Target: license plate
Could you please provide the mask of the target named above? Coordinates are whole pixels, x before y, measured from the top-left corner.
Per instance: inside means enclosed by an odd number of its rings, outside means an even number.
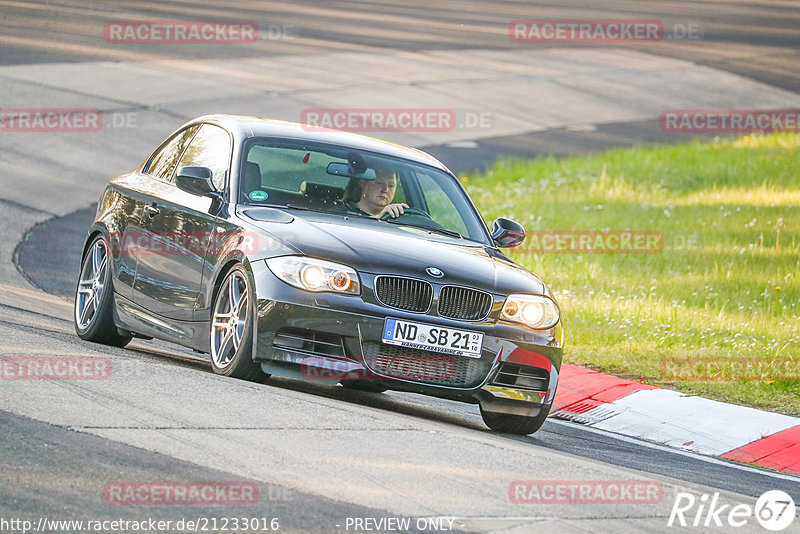
[[[466,331],[434,325],[410,322],[387,317],[382,338],[383,343],[441,353],[477,358],[481,357],[483,333]]]

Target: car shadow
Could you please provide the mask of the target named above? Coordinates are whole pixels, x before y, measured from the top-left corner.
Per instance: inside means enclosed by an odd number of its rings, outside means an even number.
[[[282,389],[335,400],[347,403],[454,425],[460,427],[507,437],[515,440],[535,443],[540,440],[531,436],[522,436],[492,432],[483,423],[477,411],[477,405],[411,393],[393,391],[377,393],[347,389],[336,383],[307,381],[297,379],[271,376],[255,382],[245,382],[250,385]],[[134,353],[148,359],[169,360],[172,364],[213,374],[208,355],[190,352],[187,348],[179,352],[168,345],[164,347],[149,345],[154,342],[150,341],[146,343],[136,342],[121,350]],[[461,413],[453,413],[446,409],[451,408]]]
[[[375,393],[348,389],[336,384],[327,384],[273,376],[261,383],[265,385],[327,398],[358,405],[455,425],[476,430],[487,430],[480,421],[476,421],[431,407],[425,406],[425,402],[433,401],[451,404],[460,409],[468,410],[472,405],[441,399],[427,397],[410,393],[397,392]],[[414,396],[407,401],[400,396]]]

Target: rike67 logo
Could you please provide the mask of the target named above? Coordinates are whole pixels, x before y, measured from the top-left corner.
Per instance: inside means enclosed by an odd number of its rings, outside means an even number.
[[[766,530],[775,532],[785,530],[794,522],[796,507],[791,496],[780,490],[770,490],[761,495],[754,506],[742,503],[734,505],[720,502],[720,493],[704,494],[698,497],[694,494],[686,492],[678,492],[669,517],[668,526],[713,528],[720,527],[727,529],[741,527],[750,524],[753,518]]]

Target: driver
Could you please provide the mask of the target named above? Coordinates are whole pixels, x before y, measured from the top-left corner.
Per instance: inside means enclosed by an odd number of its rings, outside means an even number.
[[[346,189],[343,200],[349,210],[365,216],[379,218],[385,215],[394,218],[398,217],[404,213],[404,208],[410,207],[404,203],[392,203],[396,192],[397,184],[397,172],[388,166],[376,164],[374,168],[376,176],[374,180],[355,178],[351,180]]]

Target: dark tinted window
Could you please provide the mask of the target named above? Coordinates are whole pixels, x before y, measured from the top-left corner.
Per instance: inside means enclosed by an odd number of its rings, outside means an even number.
[[[152,156],[145,172],[160,180],[169,181],[185,148],[196,132],[199,126],[194,126],[177,133]]]
[[[179,167],[186,166],[201,166],[210,168],[213,173],[212,181],[218,190],[225,189],[231,157],[231,142],[228,133],[222,128],[208,124],[204,124],[194,138],[180,160]]]

